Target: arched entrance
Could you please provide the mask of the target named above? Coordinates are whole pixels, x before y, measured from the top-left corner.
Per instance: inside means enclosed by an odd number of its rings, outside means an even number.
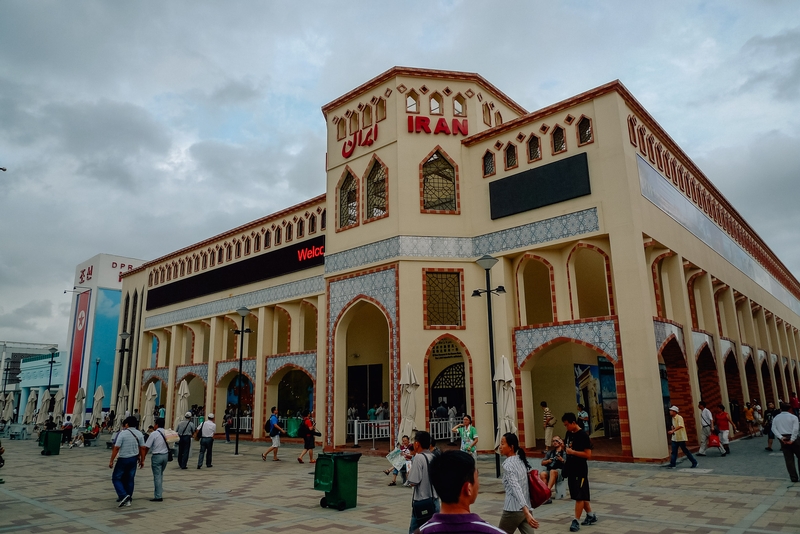
[[[761,363],[761,373],[764,390],[766,398],[766,402],[775,402],[776,399],[775,396],[771,378],[770,376],[771,374],[766,360]]]
[[[535,425],[525,427],[527,446],[533,445],[526,433],[533,433],[535,437],[535,448],[542,449],[544,445],[541,402],[545,401],[556,418],[566,412],[575,412],[578,403],[583,404],[589,414],[590,434],[592,438],[606,437],[611,439],[602,441],[603,447],[602,454],[621,455],[620,428],[615,372],[614,365],[600,350],[568,339],[547,345],[541,352],[535,352],[526,359],[521,368],[521,380],[529,380]]]
[[[735,402],[742,407],[750,400],[745,399],[742,389],[741,376],[735,354],[730,350],[726,356],[724,366],[726,382],[730,406]],[[734,411],[729,406],[729,414]],[[714,407],[710,403],[709,406]]]
[[[217,380],[214,411],[216,415],[218,427],[222,428],[223,421],[222,415],[228,409],[236,410],[240,395],[241,399],[242,412],[241,417],[249,417],[253,412],[254,400],[254,385],[252,380],[246,373],[239,375],[238,368],[229,370],[221,379]],[[242,433],[250,433],[252,429],[250,420],[243,420],[242,425]],[[206,413],[209,413],[210,409],[206,409]]]
[[[279,413],[283,416],[298,416],[306,409],[313,411],[314,405],[313,393],[314,389],[312,380],[306,372],[296,369],[289,369],[278,382],[277,393],[277,405]]]
[[[447,409],[454,405],[459,416],[466,414],[472,415],[471,401],[467,387],[469,380],[469,367],[460,342],[448,335],[440,337],[429,349],[427,361],[429,382],[429,390],[427,396],[429,414],[435,411],[438,406],[443,403]]]
[[[343,388],[346,392],[346,401],[335,404],[340,420],[346,422],[348,409],[355,406],[360,420],[367,419],[369,409],[385,402],[391,402],[391,385],[389,356],[390,346],[390,327],[387,317],[382,309],[369,300],[362,299],[352,304],[342,316],[337,325],[335,339],[335,357],[337,362],[344,362],[346,367],[336,374],[347,378]],[[346,440],[352,440],[354,428],[352,423],[347,423]]]
[[[722,399],[719,376],[717,370],[715,362],[708,345],[704,345],[698,356],[697,361],[698,382],[702,400],[704,400],[708,406],[716,406],[722,403]],[[687,408],[694,405],[689,404]]]
[[[671,418],[669,412],[670,405],[675,405],[686,410],[681,412],[683,416],[689,442],[694,444],[697,440],[697,435],[695,417],[693,408],[695,404],[692,397],[689,375],[683,351],[674,336],[663,347],[659,353],[659,369],[662,381],[662,390],[661,394],[664,405],[664,415],[666,428],[671,428]]]
[[[555,321],[552,291],[552,283],[553,269],[551,265],[543,259],[531,255],[522,261],[518,273],[518,285],[520,293],[520,300],[524,305],[524,314],[521,318],[521,324],[530,325],[549,323]]]

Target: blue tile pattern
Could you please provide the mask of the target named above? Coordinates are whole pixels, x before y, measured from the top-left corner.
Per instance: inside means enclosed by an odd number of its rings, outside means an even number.
[[[142,384],[146,384],[152,377],[156,377],[161,380],[164,384],[168,384],[168,376],[169,370],[165,368],[152,368],[150,369],[144,369],[142,372]]]
[[[390,385],[394,382],[393,377],[397,376],[398,362],[397,301],[396,268],[392,268],[336,281],[329,283],[328,299],[329,307],[327,333],[327,341],[328,347],[334,347],[334,326],[340,314],[347,304],[359,295],[365,295],[380,303],[389,315],[390,325]],[[326,429],[326,440],[328,445],[333,445],[333,421],[334,415],[332,410],[334,391],[333,380],[327,380],[326,389],[327,410]],[[329,350],[327,355],[326,372],[328,377],[334,377],[333,350]],[[399,419],[397,392],[393,391],[394,400],[391,404],[393,408],[392,417],[394,421]],[[391,386],[392,390],[397,389]]]
[[[609,355],[615,363],[618,359],[616,337],[616,325],[614,320],[604,320],[585,323],[578,323],[558,324],[550,326],[534,327],[516,330],[514,333],[516,350],[516,363],[519,368],[526,358],[538,348],[555,339],[560,338],[574,339],[594,345]]]
[[[219,385],[220,381],[227,373],[233,369],[238,371],[239,365],[239,359],[233,360],[225,360],[216,363],[216,385]],[[244,359],[242,362],[242,372],[250,377],[250,378],[255,383],[256,371],[256,359]]]
[[[164,313],[150,316],[145,319],[145,329],[151,329],[167,325],[184,323],[203,318],[221,315],[235,310],[242,306],[252,309],[261,306],[306,296],[323,294],[325,287],[323,276],[316,276],[310,278],[266,288],[236,296],[217,300]]]
[[[488,254],[493,254],[592,232],[599,231],[599,221],[596,207],[474,237],[436,237],[398,236],[325,256],[325,273],[334,273],[367,265],[403,257],[452,258],[473,258]]]
[[[189,365],[178,366],[176,369],[176,377],[175,384],[179,384],[190,372],[201,378],[206,385],[208,381],[208,364],[193,364]]]
[[[713,337],[703,332],[693,331],[692,332],[692,341],[694,345],[695,353],[695,361],[699,357],[700,349],[704,343],[707,343],[712,355],[712,357],[716,362],[716,356],[714,348]]]
[[[684,340],[684,336],[682,327],[666,322],[654,320],[655,344],[657,353],[661,350],[662,346],[670,335],[674,334],[679,345],[685,357],[686,352]]]
[[[266,362],[266,382],[269,382],[277,371],[284,366],[290,363],[306,371],[315,381],[317,373],[317,352],[305,353],[267,357]]]

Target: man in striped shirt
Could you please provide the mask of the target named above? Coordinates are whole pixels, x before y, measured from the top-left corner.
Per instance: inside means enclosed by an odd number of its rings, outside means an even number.
[[[422,526],[413,532],[423,534],[451,533],[504,534],[504,531],[482,520],[479,515],[470,512],[470,507],[477,499],[479,488],[479,479],[475,461],[471,455],[463,451],[450,450],[435,457],[430,464],[430,479],[441,500],[441,510]]]
[[[543,410],[543,421],[545,445],[544,453],[551,449],[552,444],[553,430],[556,422],[546,401],[541,401],[540,405]]]

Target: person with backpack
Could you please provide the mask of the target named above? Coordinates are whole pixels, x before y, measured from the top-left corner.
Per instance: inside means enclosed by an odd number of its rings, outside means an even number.
[[[271,407],[271,414],[270,418],[266,424],[265,429],[268,433],[271,439],[271,445],[262,455],[262,460],[266,461],[267,456],[271,451],[273,454],[273,461],[281,461],[278,457],[278,450],[281,446],[280,439],[280,435],[286,433],[285,430],[280,427],[278,423],[278,410],[276,406]]]
[[[315,447],[315,436],[319,434],[316,430],[314,420],[312,419],[310,410],[306,409],[302,413],[303,418],[304,418],[298,430],[297,436],[303,439],[304,443],[304,449],[298,458],[298,463],[303,463],[303,456],[308,452],[309,459],[309,463],[316,463],[313,457],[313,451]]]
[[[596,514],[592,512],[590,501],[590,491],[588,477],[588,460],[590,460],[593,447],[591,440],[578,422],[575,413],[567,412],[562,417],[562,422],[565,426],[567,431],[565,438],[565,451],[567,455],[562,475],[567,478],[571,499],[575,501],[575,514],[570,527],[570,532],[576,532],[580,530],[580,517],[585,509],[586,517],[582,524],[587,526],[597,522]]]
[[[434,514],[439,512],[440,508],[438,496],[431,482],[429,466],[434,457],[430,450],[431,440],[430,434],[425,431],[419,431],[415,434],[413,446],[414,455],[407,479],[409,485],[413,487],[412,504],[412,515],[408,532],[411,534],[417,529],[429,521]]]
[[[524,451],[519,445],[518,437],[512,433],[506,433],[501,438],[498,453],[506,458],[503,463],[503,475],[502,480],[505,491],[505,498],[499,528],[508,534],[512,534],[517,530],[524,534],[532,534],[539,524],[532,514],[530,502],[530,495],[528,483],[528,472],[531,467],[528,462]]]

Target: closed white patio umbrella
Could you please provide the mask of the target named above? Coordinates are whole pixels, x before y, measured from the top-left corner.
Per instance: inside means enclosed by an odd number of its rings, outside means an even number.
[[[49,416],[49,409],[52,397],[49,390],[45,390],[44,394],[42,395],[39,410],[38,415],[36,419],[36,424],[41,426],[45,424]]]
[[[31,390],[30,393],[23,416],[23,424],[32,424],[34,421],[34,415],[36,410],[38,398],[38,390]]]
[[[84,389],[81,386],[76,393],[72,416],[72,421],[73,425],[76,429],[79,427],[83,427],[85,423],[85,397],[86,397]]]
[[[5,400],[5,404],[3,412],[1,418],[8,423],[12,422],[14,407],[14,397],[13,393],[8,393]]]
[[[496,370],[494,380],[496,384],[497,394],[497,403],[498,427],[495,444],[496,448],[500,443],[500,438],[506,433],[517,433],[516,418],[516,394],[515,390],[514,377],[507,359],[505,356],[501,356],[501,360],[500,364]]]
[[[115,421],[113,421],[113,431],[119,431],[122,427],[122,423],[126,416],[127,407],[129,392],[126,384],[123,384],[118,396],[117,404],[116,408]]]
[[[181,381],[178,391],[177,407],[175,413],[175,422],[173,428],[177,428],[178,423],[179,423],[185,419],[185,415],[188,411],[188,398],[190,394],[187,381],[185,379]]]
[[[145,397],[145,403],[142,418],[142,422],[140,430],[146,430],[149,426],[154,424],[154,417],[153,413],[155,408],[155,400],[157,396],[156,387],[152,381],[148,386]]]
[[[401,397],[400,401],[401,413],[401,421],[398,430],[398,434],[397,441],[400,441],[404,435],[412,436],[415,429],[416,406],[415,393],[419,385],[411,364],[408,363],[402,379],[400,383],[401,387]]]
[[[95,423],[102,424],[103,413],[102,415],[103,408],[104,390],[101,384],[95,392],[94,397],[91,420],[90,419],[89,427],[94,426]]]
[[[64,419],[64,405],[65,395],[63,389],[59,388],[54,398],[54,403],[53,412],[54,422],[58,425],[62,424]]]
[[[1,414],[3,414],[5,406],[6,397],[7,396],[1,393],[0,394],[0,417],[1,419]]]

